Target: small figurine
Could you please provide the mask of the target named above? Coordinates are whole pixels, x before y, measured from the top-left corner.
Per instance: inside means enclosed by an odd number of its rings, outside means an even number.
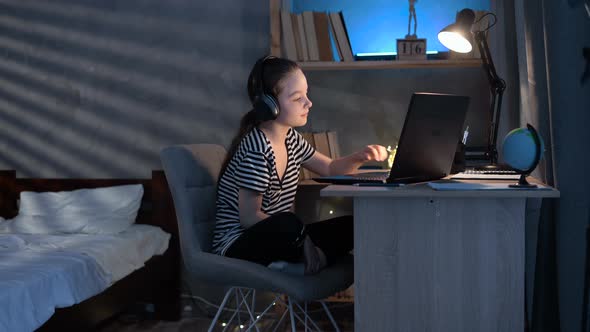
[[[396,47],[397,51],[396,60],[427,60],[426,51],[427,42],[425,38],[418,38],[416,33],[417,29],[417,17],[415,9],[415,3],[419,0],[408,0],[409,4],[409,9],[408,32],[404,39],[396,39]],[[411,33],[412,19],[414,20],[414,28],[413,33]]]
[[[415,8],[415,4],[418,0],[408,0],[409,2],[409,12],[408,29],[408,33],[405,38],[408,39],[416,39],[417,37],[416,31],[417,29],[417,20]],[[414,33],[410,35],[411,29],[411,23],[413,17],[414,23]]]

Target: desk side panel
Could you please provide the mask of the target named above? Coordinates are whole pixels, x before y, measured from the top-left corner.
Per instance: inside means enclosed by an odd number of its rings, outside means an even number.
[[[522,331],[524,327],[524,198],[480,198],[467,200],[455,198],[355,198],[355,331]]]

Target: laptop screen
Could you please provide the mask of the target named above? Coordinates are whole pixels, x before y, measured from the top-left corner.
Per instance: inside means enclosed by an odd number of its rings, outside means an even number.
[[[395,160],[390,172],[390,179],[420,176],[439,178],[448,175],[452,166],[454,155],[461,137],[464,123],[469,103],[469,97],[456,95],[420,92],[412,95],[398,144]]]
[[[447,176],[450,172],[453,160],[457,146],[462,137],[462,131],[469,103],[469,97],[456,95],[435,93],[417,92],[412,95],[400,137],[394,162],[388,176],[386,173],[370,174],[364,173],[313,178],[318,182],[338,184],[371,183],[412,183],[437,179]]]

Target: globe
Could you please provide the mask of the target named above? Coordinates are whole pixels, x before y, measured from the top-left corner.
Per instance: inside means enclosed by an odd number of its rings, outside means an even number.
[[[544,144],[542,139],[531,125],[527,123],[527,127],[519,128],[513,130],[508,133],[504,139],[503,144],[503,152],[504,162],[520,173],[530,173],[537,165],[544,151]]]

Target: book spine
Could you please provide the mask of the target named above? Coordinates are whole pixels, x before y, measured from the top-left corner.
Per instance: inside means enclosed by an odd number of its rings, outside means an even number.
[[[310,60],[308,47],[307,44],[307,38],[305,33],[305,29],[303,21],[303,17],[302,14],[296,14],[297,19],[297,23],[300,39],[300,43],[302,50],[302,61],[306,61]]]
[[[328,144],[330,152],[330,156],[332,159],[336,159],[340,158],[340,150],[338,141],[337,132],[335,131],[328,131],[327,134]]]
[[[301,43],[301,37],[299,34],[299,24],[297,19],[297,15],[293,13],[290,13],[291,17],[292,27],[294,35],[294,39],[296,48],[297,60],[300,61],[304,61],[303,50]]]
[[[333,24],[331,16],[330,18],[330,13],[327,14],[327,15],[329,27],[329,31],[331,36],[331,41],[334,40],[335,49],[338,57],[337,61],[343,61],[342,51],[341,50],[339,45],[337,41],[336,32]]]
[[[319,57],[319,61],[333,61],[334,59],[332,52],[330,36],[329,30],[328,15],[324,12],[313,12],[316,35],[318,45]]]
[[[329,147],[328,138],[326,132],[314,132],[313,135],[315,143],[316,150],[324,155],[328,157],[330,157],[330,151]]]
[[[312,172],[307,169],[303,166],[300,171],[300,181],[305,180],[311,179],[313,176],[312,177]],[[314,140],[313,133],[307,132],[302,132],[301,134],[306,141],[313,147],[315,148],[315,144]]]
[[[346,47],[348,54],[349,52],[348,56],[351,60],[349,61],[354,61],[354,54],[353,54],[349,36],[348,32],[342,11],[338,12],[340,19],[345,36],[345,39],[347,47]]]
[[[343,21],[343,17],[341,12],[333,12],[329,14],[331,22],[334,28],[336,37],[336,42],[342,54],[343,60],[349,62],[354,61],[354,56],[353,56],[350,44],[348,37]]]
[[[304,27],[310,61],[319,61],[319,55],[318,44],[315,30],[314,17],[313,12],[309,11],[302,12],[303,18]]]
[[[291,15],[288,11],[283,9],[280,13],[281,17],[282,39],[283,48],[285,56],[289,59],[293,60],[297,60],[297,53],[295,43],[295,39],[293,29],[293,25],[291,21]]]

